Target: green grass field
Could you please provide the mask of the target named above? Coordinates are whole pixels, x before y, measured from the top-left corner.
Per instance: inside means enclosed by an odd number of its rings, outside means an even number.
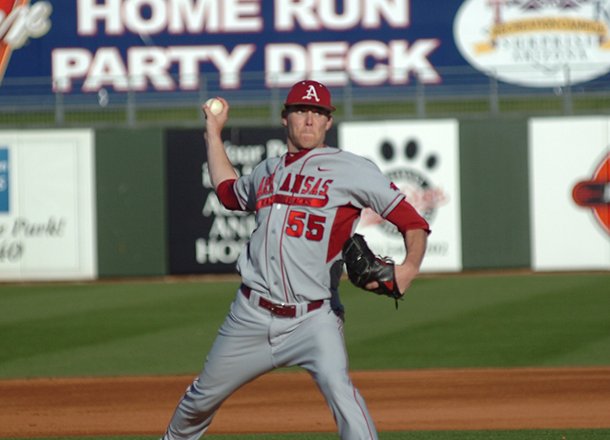
[[[358,290],[345,281],[342,285],[342,298],[347,310],[345,330],[352,370],[475,367],[597,366],[610,364],[610,273],[462,275],[425,275],[416,281],[397,312],[392,301]],[[0,284],[0,379],[44,377],[191,374],[198,371],[238,286],[238,281],[219,282],[157,280],[153,282],[17,284]],[[610,439],[610,430],[547,431],[502,431],[381,433],[381,439],[478,439],[584,439]],[[231,436],[210,436],[211,439],[328,439],[337,437],[331,434],[299,435]],[[148,439],[152,437],[129,437],[130,440]]]

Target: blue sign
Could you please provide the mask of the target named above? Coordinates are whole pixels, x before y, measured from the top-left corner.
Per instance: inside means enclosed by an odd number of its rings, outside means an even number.
[[[0,148],[0,213],[9,213],[9,152],[7,148]]]
[[[484,83],[490,75],[506,82],[528,87],[552,87],[594,80],[607,75],[610,59],[610,0],[581,1],[529,0],[323,0],[311,1],[289,0],[78,0],[55,2],[48,0],[0,0],[0,78],[35,77],[52,78],[52,90],[67,94],[106,91],[197,91],[206,83],[215,89],[236,90],[287,87],[304,78],[316,79],[332,87],[402,87],[419,83],[432,87],[442,84],[460,85],[459,75],[467,73],[469,86],[472,82]]]
[[[440,67],[467,65],[454,44],[452,32],[454,17],[461,3],[442,0],[388,0],[364,1],[356,0],[303,2],[294,0],[231,0],[229,7],[226,0],[80,0],[55,2],[44,0],[19,1],[0,0],[0,10],[5,9],[4,25],[11,29],[0,36],[0,46],[6,53],[0,55],[0,82],[5,69],[5,78],[26,77],[52,77],[54,90],[66,93],[95,92],[102,89],[121,91],[129,89],[162,91],[197,90],[203,74],[207,81],[216,81],[221,89],[240,89],[258,87],[288,87],[305,77],[317,79],[331,86],[401,86],[419,81],[431,85],[444,82]]]

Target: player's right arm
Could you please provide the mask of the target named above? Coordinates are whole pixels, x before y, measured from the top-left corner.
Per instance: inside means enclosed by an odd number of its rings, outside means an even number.
[[[226,153],[221,135],[222,130],[228,119],[229,103],[223,98],[217,97],[223,104],[223,108],[221,112],[216,115],[211,112],[207,105],[203,104],[202,109],[206,117],[206,130],[204,136],[207,154],[208,167],[212,184],[216,190],[223,181],[237,179],[237,174]]]

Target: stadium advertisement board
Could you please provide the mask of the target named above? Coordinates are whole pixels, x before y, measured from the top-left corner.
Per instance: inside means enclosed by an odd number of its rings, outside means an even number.
[[[68,93],[78,89],[83,92],[93,92],[103,87],[118,90],[197,90],[200,72],[219,75],[220,88],[239,89],[245,72],[265,72],[265,86],[289,86],[308,73],[331,85],[342,85],[350,81],[365,84],[404,84],[413,80],[413,74],[430,83],[441,81],[433,65],[450,57],[455,65],[459,60],[453,49],[440,47],[451,44],[451,19],[444,27],[428,26],[413,33],[413,23],[424,23],[435,15],[430,10],[403,0],[346,1],[342,11],[331,1],[318,2],[229,0],[76,0],[61,8],[47,1],[3,0],[4,25],[12,30],[5,33],[3,44],[8,52],[16,51],[7,67],[6,76],[52,76],[56,90]]]
[[[589,270],[610,269],[610,119],[606,117],[576,117],[572,118],[538,118],[530,120],[530,198],[532,267],[536,270]]]
[[[39,131],[0,131],[0,280],[32,280],[95,279],[97,272],[95,215],[94,150],[93,132],[89,130],[43,130]]]
[[[591,80],[607,74],[610,69],[610,6],[608,0],[577,1],[531,0],[470,0],[448,2],[444,0],[411,1],[407,0],[323,0],[306,2],[294,0],[74,0],[59,3],[46,0],[0,0],[0,78],[52,77],[54,90],[66,93],[96,92],[103,89],[122,91],[129,89],[159,91],[198,90],[202,76],[217,81],[219,89],[241,89],[247,87],[287,87],[306,76],[325,82],[330,86],[403,86],[418,81],[429,86],[452,81],[443,72],[443,67],[465,67],[484,83],[488,74],[510,83],[528,87],[551,87]],[[245,85],[245,78],[254,72],[264,72],[264,78]]]
[[[429,223],[433,232],[429,238],[427,251],[421,271],[460,271],[462,267],[459,161],[459,129],[457,120],[429,120],[413,122],[364,122],[342,123],[339,128],[340,148],[368,158],[405,194],[406,198]],[[396,228],[369,209],[363,211],[357,231],[364,235],[376,253],[402,261],[405,255],[403,240]]]
[[[468,0],[463,2],[455,19],[455,39],[460,52],[469,63],[482,72],[506,82],[528,87],[555,87],[586,82],[605,75],[610,69],[610,2],[606,0],[577,1],[573,0]]]

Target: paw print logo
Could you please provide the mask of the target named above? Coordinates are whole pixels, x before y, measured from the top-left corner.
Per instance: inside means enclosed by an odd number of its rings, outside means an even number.
[[[431,223],[438,208],[446,202],[447,197],[443,190],[435,185],[432,180],[432,176],[442,165],[440,157],[436,154],[426,152],[417,139],[407,139],[402,145],[390,140],[384,140],[379,147],[379,154],[382,160],[382,168],[387,176],[406,198],[427,221]],[[395,227],[381,218],[371,210],[366,210],[363,214],[363,225],[380,224],[389,231],[396,232]]]
[[[409,163],[419,159],[421,148],[416,140],[410,140],[412,139],[406,141],[404,148],[404,157]],[[384,141],[380,147],[380,153],[386,162],[390,162],[394,160],[397,154],[395,145],[390,141]],[[423,160],[425,168],[431,171],[437,167],[439,163],[438,157],[433,153],[425,156]]]

